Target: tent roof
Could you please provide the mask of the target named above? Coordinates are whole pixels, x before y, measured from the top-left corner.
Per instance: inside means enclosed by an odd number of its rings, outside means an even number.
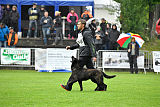
[[[38,4],[39,5],[51,5],[66,6],[89,6],[94,4],[94,0],[0,0],[0,4],[15,4],[19,5],[17,4],[26,5],[32,5],[33,2],[34,4],[34,2]]]

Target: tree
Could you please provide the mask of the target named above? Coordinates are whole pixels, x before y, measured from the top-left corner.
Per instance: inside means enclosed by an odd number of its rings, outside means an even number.
[[[129,32],[138,33],[145,38],[146,36],[147,35],[151,37],[153,37],[155,34],[155,30],[156,22],[160,17],[160,3],[159,5],[160,1],[158,0],[114,0],[117,2],[121,3],[121,15],[120,19],[119,19],[122,25],[122,30],[125,32]],[[147,31],[146,33],[146,28],[148,28],[149,34]]]

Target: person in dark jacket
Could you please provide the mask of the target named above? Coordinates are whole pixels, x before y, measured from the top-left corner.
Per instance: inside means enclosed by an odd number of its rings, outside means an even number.
[[[16,6],[12,6],[12,10],[10,14],[10,20],[11,18],[10,22],[10,26],[13,27],[15,32],[18,32],[18,24],[19,14],[17,10],[17,7]]]
[[[109,35],[111,31],[111,23],[108,23],[106,24],[105,35],[103,39],[103,46],[104,48],[102,49],[107,50],[109,50]]]
[[[41,5],[39,15],[39,21],[38,25],[40,25],[40,36],[39,34],[40,37],[43,36],[42,27],[40,23],[41,18],[45,15],[44,14],[45,10],[46,12],[45,7],[44,5]]]
[[[4,14],[3,23],[4,23],[8,26],[10,26],[10,14],[11,10],[10,5],[7,4],[5,9]]]
[[[0,4],[0,22],[2,22],[3,16],[3,10]]]
[[[116,24],[113,24],[112,27],[112,29],[108,36],[109,38],[109,46],[110,48],[108,49],[113,50],[117,50],[117,46],[118,46],[117,40],[120,34],[120,33],[117,29],[117,28]]]
[[[57,45],[59,39],[61,42],[61,46],[62,44],[62,22],[60,14],[62,12],[56,11],[55,13],[54,26],[56,31],[56,35],[55,42],[54,41],[53,45]]]
[[[91,24],[89,24],[89,28],[92,32],[92,36],[94,39],[95,35],[95,32],[97,28],[96,24],[96,20],[95,19],[91,21]]]
[[[102,50],[103,46],[103,39],[105,35],[104,34],[100,27],[100,26],[97,27],[97,31],[95,33],[95,40],[94,38],[95,42],[96,51],[101,50]]]
[[[72,38],[72,39],[76,38],[76,31],[75,33],[76,28],[76,24],[78,21],[78,16],[76,12],[75,14],[75,9],[73,8],[72,7],[70,13],[68,13],[67,18],[68,23],[69,21],[70,27],[70,37],[68,37],[68,39]]]
[[[41,19],[40,24],[42,25],[42,29],[43,35],[44,44],[47,45],[47,39],[50,35],[50,31],[52,24],[52,19],[49,15],[48,17],[48,12],[46,11],[45,10],[44,15]]]
[[[101,24],[100,25],[101,29],[105,35],[106,24],[106,22],[105,18],[102,18],[101,20]]]
[[[31,35],[32,26],[35,25],[34,36],[34,38],[37,38],[37,22],[39,15],[39,9],[37,7],[37,3],[33,3],[33,7],[29,8],[28,12],[29,18],[29,27],[27,35],[27,37],[28,39]]]
[[[8,26],[3,23],[0,23],[0,47],[7,47],[7,40],[9,32]]]
[[[130,66],[130,72],[132,75],[135,71],[136,74],[138,74],[138,69],[137,62],[137,58],[139,55],[139,45],[135,42],[135,38],[133,38],[135,37],[131,38],[131,43],[129,43],[127,48],[128,50],[128,54]],[[133,67],[134,64],[134,69]]]
[[[45,6],[43,5],[41,5],[39,15],[39,19],[42,20],[40,19],[44,16],[44,12],[47,10],[45,10]]]
[[[80,65],[78,65],[82,68],[83,68],[85,64],[86,66],[86,67],[90,69],[94,69],[92,61],[92,57],[95,62],[96,60],[96,53],[93,41],[91,38],[92,34],[90,30],[87,28],[85,28],[86,22],[84,19],[80,19],[78,22],[77,26],[79,31],[77,41],[76,39],[76,44],[72,46],[67,46],[66,48],[67,50],[70,49],[72,50],[73,49],[79,48],[79,55]],[[72,75],[71,75],[67,83],[67,85],[61,85],[63,88],[69,91],[71,91],[72,87],[72,86],[74,82],[71,82],[72,78],[73,78]]]

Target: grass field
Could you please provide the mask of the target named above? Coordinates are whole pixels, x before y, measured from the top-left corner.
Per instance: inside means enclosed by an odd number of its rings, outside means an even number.
[[[160,107],[160,75],[155,74],[152,72],[146,74],[139,73],[138,75],[134,74],[129,74],[129,72],[105,72],[109,75],[117,74],[117,77],[112,79],[105,79],[105,83],[108,84],[108,90],[103,92],[94,92],[96,85],[90,81],[83,82],[84,91],[80,92],[78,83],[75,83],[71,92],[66,91],[60,87],[60,83],[65,84],[70,76],[70,73],[41,73],[33,71],[17,70],[0,70],[0,107]]]

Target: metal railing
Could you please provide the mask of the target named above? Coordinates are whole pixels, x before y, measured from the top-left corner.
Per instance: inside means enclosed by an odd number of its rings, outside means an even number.
[[[103,59],[103,52],[127,52],[127,50],[99,50],[97,54],[97,68],[99,68],[103,69],[104,68],[102,63]],[[151,54],[150,55],[149,51],[141,51],[140,50],[139,55],[143,55],[144,57],[144,69],[143,67],[144,71],[145,73],[146,71],[146,69],[150,69],[151,65],[151,60],[150,62]]]
[[[24,65],[20,64],[22,65],[18,64],[20,65],[16,64],[1,64],[1,60],[0,61],[0,67],[4,66],[7,67],[35,67],[35,49],[41,49],[39,48],[29,48],[32,50],[30,51],[31,53],[30,65],[28,65],[22,64]],[[140,55],[144,55],[144,68],[143,68],[145,72],[146,70],[147,69],[153,69],[152,62],[153,64],[152,57],[152,53],[151,53],[147,51],[140,51],[139,55],[140,53]],[[97,53],[97,60],[96,67],[99,68],[103,68],[102,62],[103,60],[102,61],[103,56],[103,52],[128,52],[125,50],[99,50]],[[79,51],[77,49],[77,58],[79,57],[78,54]],[[1,59],[1,55],[0,54],[0,59]],[[1,53],[1,48],[0,51]]]

